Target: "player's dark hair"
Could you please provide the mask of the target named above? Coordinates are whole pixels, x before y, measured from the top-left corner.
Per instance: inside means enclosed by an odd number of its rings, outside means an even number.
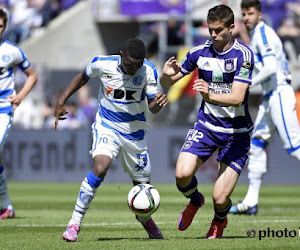
[[[127,52],[129,56],[135,59],[144,59],[146,56],[146,49],[144,43],[139,39],[138,39],[135,38],[127,40],[123,45],[122,50],[123,53]]]
[[[241,8],[243,9],[247,9],[253,7],[258,11],[261,12],[262,5],[260,1],[261,0],[242,0],[241,4]]]
[[[3,19],[4,24],[6,27],[8,16],[7,18],[7,13],[2,9],[0,9],[0,18]]]
[[[218,5],[212,8],[208,11],[207,20],[207,22],[211,22],[218,21],[224,22],[225,26],[225,27],[229,27],[232,24],[234,24],[234,16],[233,12],[231,8],[225,5],[221,4],[222,5]]]

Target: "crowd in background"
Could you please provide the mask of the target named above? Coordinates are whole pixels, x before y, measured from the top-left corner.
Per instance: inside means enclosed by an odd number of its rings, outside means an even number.
[[[46,27],[53,18],[57,17],[60,13],[76,4],[80,0],[0,0],[0,7],[5,8],[9,14],[9,26],[6,33],[6,39],[16,43],[20,43],[25,40],[39,27]],[[289,60],[293,70],[300,70],[300,0],[262,0],[262,9],[264,21],[275,29],[282,40]],[[54,124],[53,110],[58,96],[62,90],[56,90],[49,96],[44,96],[45,100],[41,108],[37,109],[36,106],[35,97],[28,97],[16,111],[15,118],[14,127],[29,129],[46,128],[53,128]],[[94,93],[91,94],[88,86],[85,86],[72,101],[68,102],[68,110],[67,119],[59,123],[60,129],[74,129],[90,127],[94,120],[97,107],[97,101]],[[143,27],[144,33],[139,36],[146,44],[148,51],[148,57],[156,54],[158,47],[159,26],[157,22],[152,22]],[[180,46],[184,45],[186,28],[184,22],[169,20],[168,27],[167,42],[168,46]],[[239,8],[239,1],[230,1],[220,0],[219,2],[230,5],[234,11],[236,16],[236,32],[235,36],[246,43],[249,43],[249,38],[245,29],[241,21],[241,14]],[[202,43],[209,37],[206,20],[197,20],[193,22],[193,42],[195,46]],[[181,92],[186,93],[192,98],[197,97],[190,90],[189,85]],[[205,0],[198,0],[196,5],[202,7],[201,3],[208,2]],[[101,9],[100,0],[92,0]],[[115,9],[116,0],[112,6]],[[169,113],[173,116],[172,109]],[[36,119],[36,125],[34,125]]]
[[[6,30],[5,38],[10,41],[14,43],[18,44],[24,41],[34,32],[39,29],[37,28],[46,27],[51,20],[57,16],[63,11],[70,8],[80,0],[0,0],[0,7],[6,10],[9,16],[8,26]]]

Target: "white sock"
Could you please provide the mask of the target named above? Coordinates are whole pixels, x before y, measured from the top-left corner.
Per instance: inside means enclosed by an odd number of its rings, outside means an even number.
[[[262,182],[262,178],[252,178],[251,180],[250,178],[249,188],[248,186],[248,191],[243,201],[243,203],[250,207],[252,207],[258,204],[259,195],[261,183]]]
[[[80,189],[78,196],[72,216],[71,220],[69,221],[69,225],[73,224],[77,224],[80,226],[83,218],[90,205],[92,200],[95,196],[96,192],[98,188],[94,188],[90,186],[87,180],[87,178],[85,178],[82,183]]]
[[[0,173],[0,199],[1,207],[5,209],[6,207],[7,209],[10,204],[11,206],[11,203],[8,192],[7,187],[6,175],[5,170],[2,165],[1,167],[0,165],[0,169],[2,166],[2,173]]]

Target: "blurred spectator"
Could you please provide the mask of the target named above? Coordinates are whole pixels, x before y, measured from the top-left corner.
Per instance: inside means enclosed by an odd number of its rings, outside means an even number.
[[[184,27],[182,22],[180,22],[173,20],[171,20],[167,22],[167,45],[169,46],[184,45]]]
[[[66,115],[66,119],[59,122],[58,127],[60,130],[67,129],[71,130],[76,129],[87,127],[88,123],[87,119],[85,117],[83,113],[78,110],[78,105],[75,101],[71,101],[65,105],[68,113]],[[54,115],[52,115],[47,118],[45,122],[45,128],[50,129],[54,129],[55,119]]]
[[[31,30],[42,26],[43,18],[37,7],[34,4],[35,0],[10,0],[11,21],[9,29],[7,31],[7,40],[17,44],[22,42],[28,38],[31,34]]]
[[[7,30],[6,35],[6,39],[12,42],[17,44],[22,42],[26,40],[33,32],[38,30],[39,27],[47,26],[50,21],[54,18],[59,15],[59,13],[71,7],[79,1],[77,0],[0,0],[0,7],[6,7],[10,14],[10,24]]]
[[[60,0],[61,9],[64,10],[68,9],[74,5],[79,1],[77,0]]]
[[[54,93],[51,94],[51,96],[46,97],[46,100],[44,106],[42,110],[42,112],[44,119],[45,123],[52,115],[53,117],[54,109],[55,105],[59,96],[63,93],[62,89],[56,89]]]
[[[14,112],[14,123],[11,125],[15,128],[26,129],[42,129],[44,125],[44,121],[41,110],[43,108],[40,104],[40,100],[38,95],[33,91],[28,94],[27,98],[25,98],[19,106]]]
[[[277,31],[278,34],[283,43],[284,48],[287,54],[287,56],[292,66],[298,68],[300,65],[298,65],[299,63],[298,57],[300,53],[300,33],[299,24],[293,16],[288,16],[288,17],[284,19],[281,25]]]
[[[97,99],[93,97],[91,97],[90,92],[90,86],[86,85],[84,85],[79,89],[77,93],[78,97],[79,106],[79,110],[85,118],[90,126],[91,125],[92,125],[95,120],[96,115],[98,108],[97,103]]]

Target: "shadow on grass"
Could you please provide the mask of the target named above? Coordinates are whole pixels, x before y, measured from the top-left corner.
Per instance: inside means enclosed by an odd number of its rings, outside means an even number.
[[[101,237],[97,239],[99,240],[97,241],[110,241],[125,240],[130,240],[143,241],[147,240],[152,241],[155,239],[145,238],[135,238],[129,237],[115,238],[111,238]],[[165,239],[158,239],[161,240],[167,240]]]
[[[133,237],[111,238],[102,237],[98,238],[98,241],[111,241],[126,240],[130,240],[143,241],[147,240],[152,241],[155,239],[145,238],[131,238]],[[231,239],[247,239],[250,237],[244,236],[225,236],[227,237],[222,237],[222,240]],[[209,240],[204,237],[176,237],[176,239],[178,239],[182,238],[182,240],[186,239],[187,240],[195,239],[196,240],[200,239],[207,240]],[[166,241],[164,240],[171,240],[172,238],[171,236],[170,238],[165,238],[160,240]]]

